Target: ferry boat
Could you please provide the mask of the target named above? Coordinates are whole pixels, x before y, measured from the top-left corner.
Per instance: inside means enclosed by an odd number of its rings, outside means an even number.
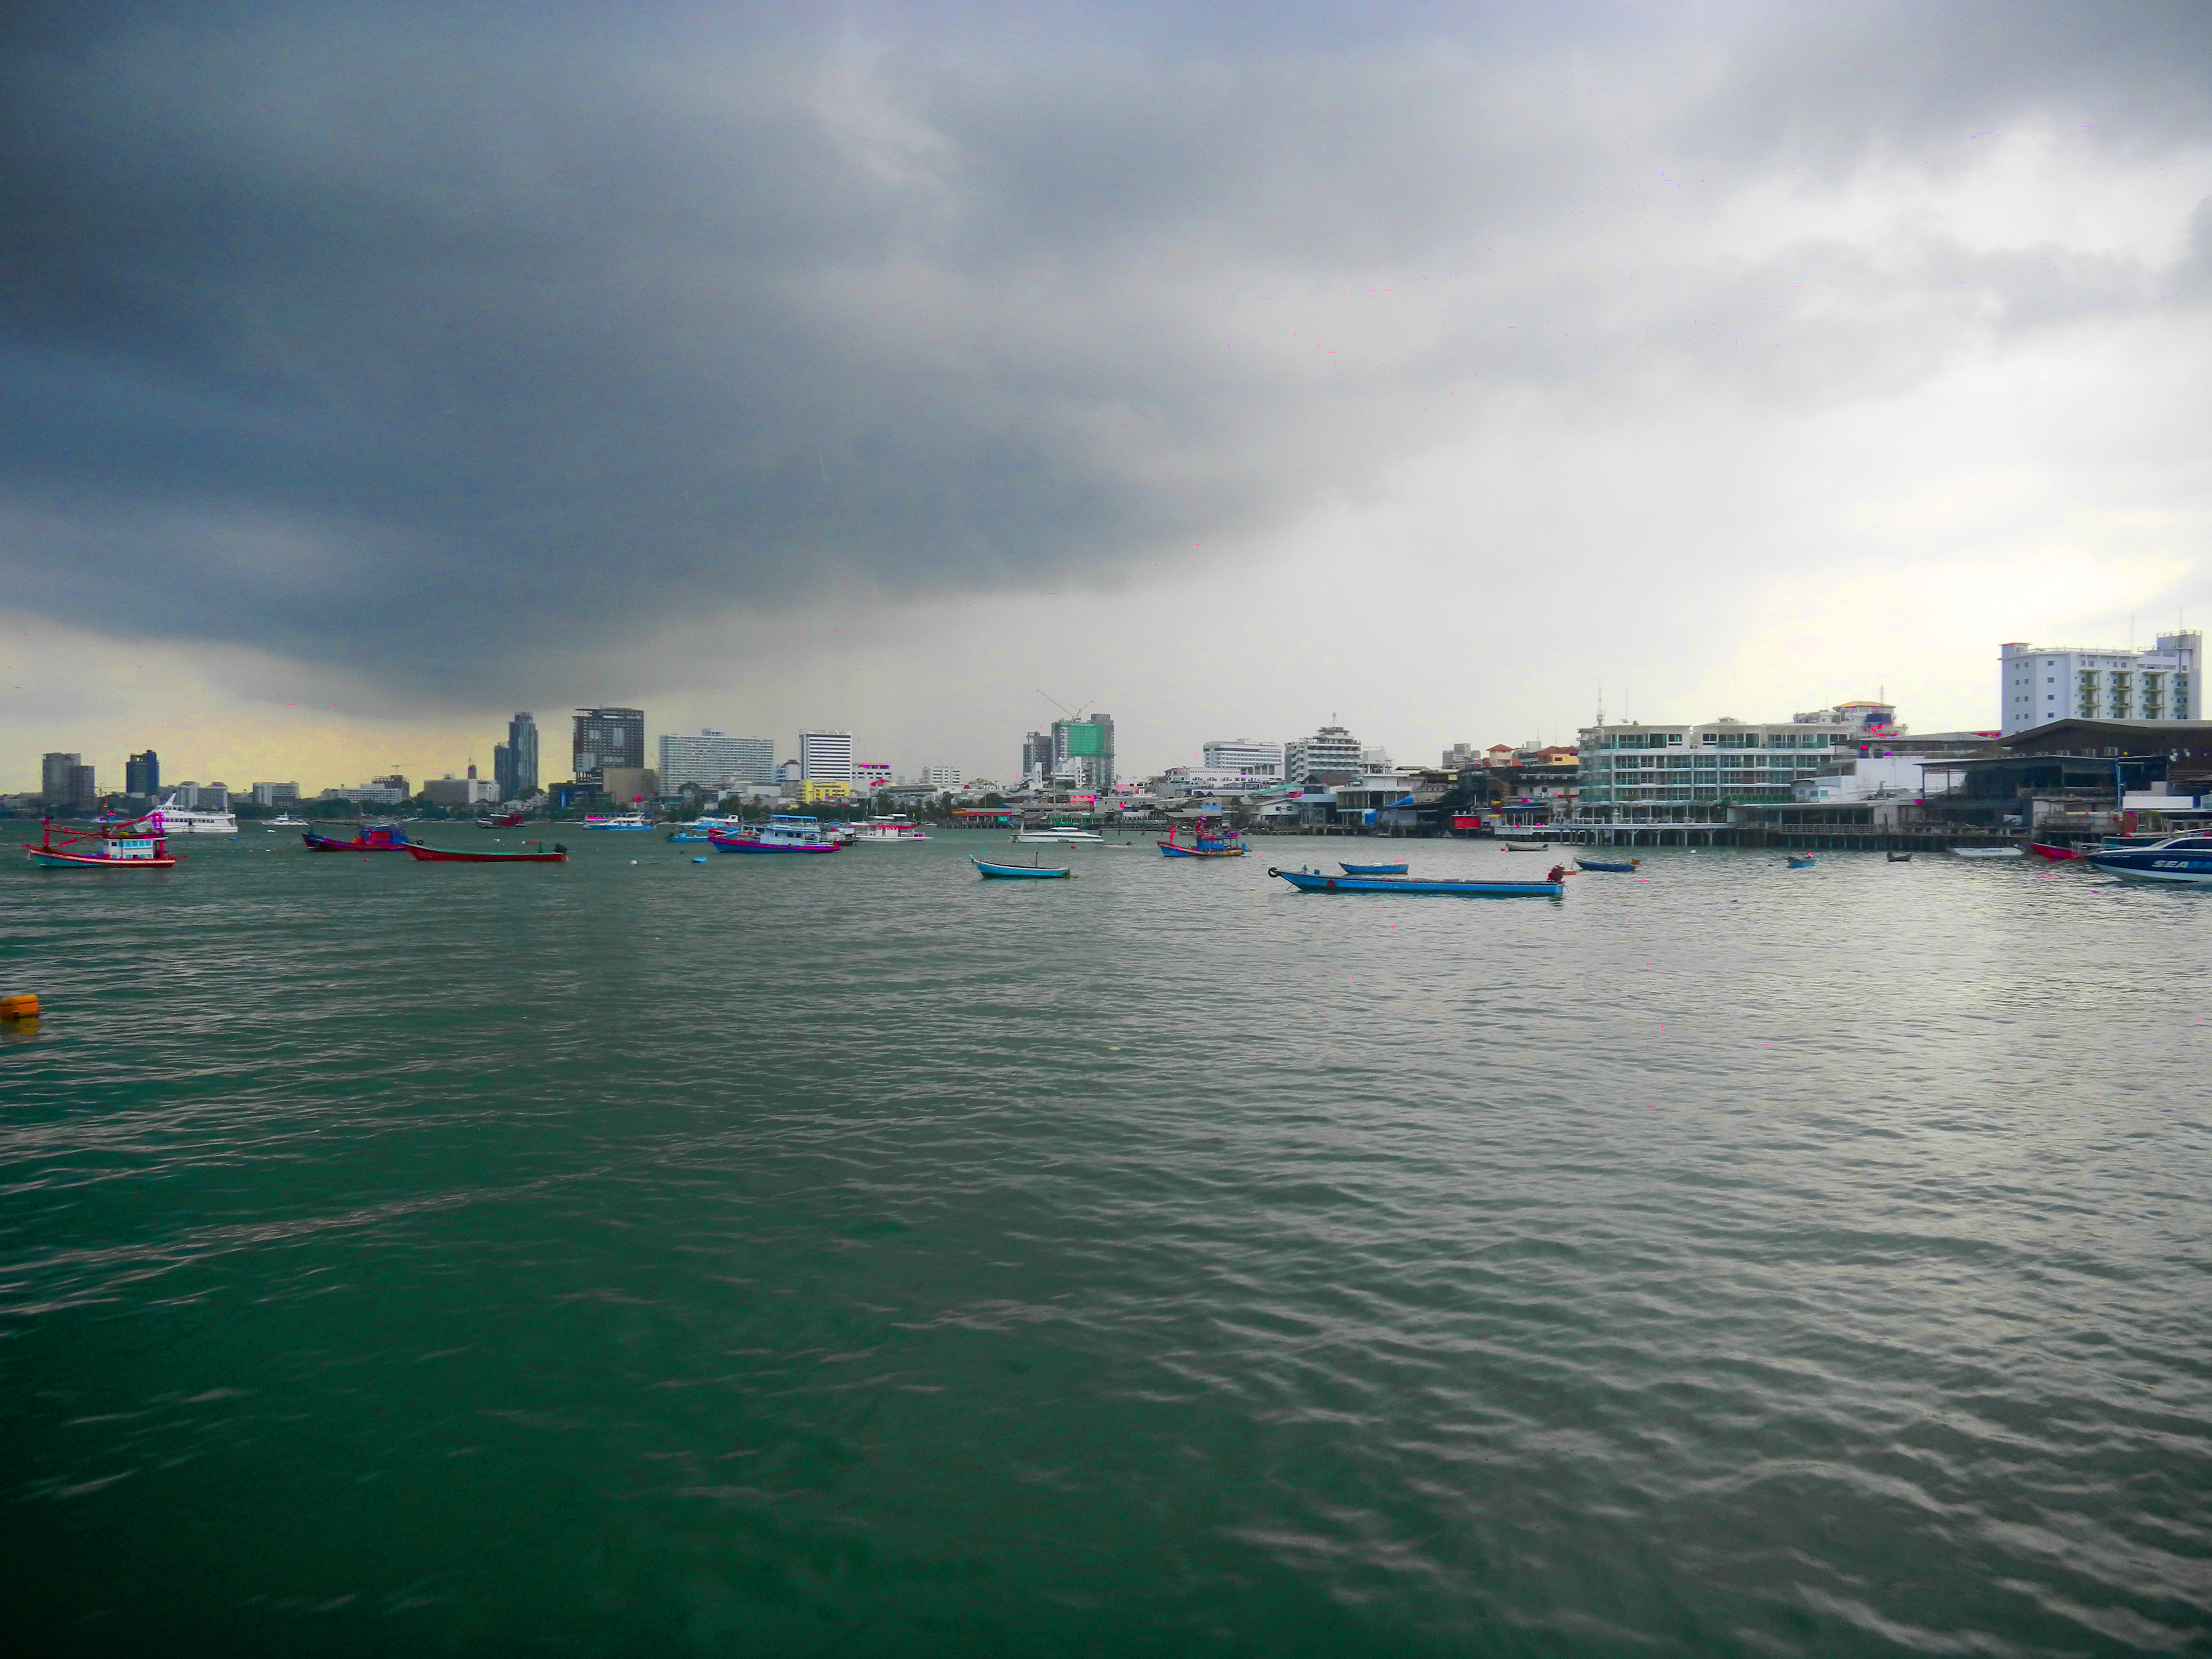
[[[1184,839],[1185,825],[1172,826],[1168,838],[1157,843],[1164,856],[1174,858],[1222,858],[1243,856],[1248,850],[1235,830],[1222,819],[1210,816],[1200,816],[1189,823],[1188,841]]]
[[[773,816],[765,825],[747,826],[731,832],[715,831],[708,838],[716,852],[735,854],[830,854],[842,850],[842,843],[828,834],[816,817],[780,814]]]
[[[918,842],[927,839],[922,827],[904,814],[871,817],[854,832],[856,842],[876,843]]]
[[[586,815],[583,826],[586,830],[630,831],[645,831],[657,827],[641,812],[632,812],[617,815]]]
[[[1104,844],[1105,838],[1099,834],[1075,825],[1054,824],[1047,826],[1022,830],[1014,836],[1013,841],[1023,843]]]
[[[158,829],[149,835],[142,829],[144,820],[103,823],[87,831],[62,831],[58,841],[51,819],[44,821],[42,842],[24,848],[32,864],[46,868],[172,868],[178,860],[167,853],[165,840]]]
[[[2167,837],[2150,846],[2100,848],[2084,853],[2082,860],[2089,867],[2130,880],[2183,884],[2212,884],[2212,835],[2195,832]]]
[[[234,813],[196,811],[175,806],[173,794],[140,820],[160,836],[190,834],[235,835],[239,827]]]

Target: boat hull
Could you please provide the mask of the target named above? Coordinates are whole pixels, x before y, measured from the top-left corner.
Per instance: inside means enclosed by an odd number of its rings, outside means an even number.
[[[833,854],[842,850],[842,843],[828,841],[818,844],[787,844],[764,843],[756,841],[710,837],[710,844],[717,852],[745,854],[807,855]]]
[[[2047,860],[2061,861],[2080,861],[2083,856],[2078,850],[2038,843],[2030,843],[2027,849],[2030,854]]]
[[[1181,846],[1167,842],[1159,842],[1158,846],[1164,857],[1175,858],[1231,858],[1245,856],[1248,850],[1242,847],[1216,849]]]
[[[1431,894],[1470,896],[1563,896],[1564,884],[1545,881],[1423,880],[1390,877],[1330,876],[1322,872],[1270,869],[1269,875],[1282,878],[1301,891]]]
[[[570,855],[564,850],[551,851],[476,852],[453,851],[410,844],[403,849],[418,861],[494,863],[534,862],[566,862]]]
[[[319,852],[406,852],[410,845],[402,833],[393,832],[372,832],[372,837],[345,842],[307,832],[301,838],[307,850]]]
[[[1345,874],[1352,876],[1403,876],[1408,874],[1410,866],[1406,864],[1388,864],[1358,865],[1340,862],[1340,868]]]
[[[1068,867],[1048,867],[994,865],[971,855],[971,860],[981,877],[988,879],[1066,879],[1073,875]]]
[[[2112,853],[2092,853],[2081,860],[2090,868],[2133,881],[2172,884],[2212,885],[2212,852],[2162,852],[2154,848]]]
[[[34,865],[47,868],[160,869],[173,867],[178,860],[173,857],[118,859],[95,855],[81,855],[61,851],[35,848],[26,848],[27,854]]]
[[[1971,859],[2017,858],[2024,855],[2021,848],[2015,847],[1996,847],[1992,848],[1954,848],[1950,849],[1954,856]]]
[[[1592,860],[1576,858],[1575,862],[1578,869],[1589,872],[1623,873],[1635,873],[1640,866],[1635,862],[1619,862]]]

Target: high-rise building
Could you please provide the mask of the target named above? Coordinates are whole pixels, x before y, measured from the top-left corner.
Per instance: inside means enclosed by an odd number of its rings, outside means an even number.
[[[286,805],[297,803],[301,798],[300,786],[295,782],[257,781],[252,785],[252,799],[257,806]]]
[[[1347,782],[1363,775],[1364,769],[1362,744],[1344,727],[1328,724],[1310,738],[1292,740],[1285,745],[1285,777],[1291,782],[1302,785],[1314,779],[1336,783]]]
[[[803,781],[842,782],[849,785],[855,781],[854,736],[850,732],[809,731],[799,733],[800,777]]]
[[[854,769],[855,787],[861,791],[870,793],[889,786],[892,779],[892,769],[890,763],[884,762],[855,762]]]
[[[75,752],[49,751],[42,756],[40,794],[48,807],[73,804],[74,773],[81,763],[81,754]]]
[[[946,768],[927,768],[923,769],[918,781],[930,787],[943,790],[959,789],[963,785],[963,773],[957,769]]]
[[[494,775],[501,799],[519,800],[537,793],[539,783],[538,734],[532,712],[518,711],[510,720],[506,744],[494,745]]]
[[[135,796],[152,797],[158,794],[161,787],[159,759],[156,752],[150,750],[129,756],[126,763],[125,792]]]
[[[647,767],[643,711],[623,707],[577,709],[573,719],[573,774],[577,780],[599,781],[607,767],[643,770]]]
[[[1202,745],[1202,766],[1208,770],[1232,771],[1253,779],[1279,779],[1283,773],[1284,751],[1282,744],[1242,738],[1208,741]]]
[[[1077,790],[1100,794],[1111,793],[1115,783],[1115,732],[1111,715],[1095,711],[1087,720],[1054,721],[1051,727],[1053,757],[1051,776]]]
[[[2072,647],[2038,647],[2018,641],[2001,645],[2001,730],[2007,736],[2063,717],[2172,722],[2200,720],[2202,634],[2188,630],[2158,635],[2154,648],[2146,651]]]
[[[672,795],[688,783],[708,789],[720,789],[732,783],[767,783],[775,781],[774,741],[758,737],[733,737],[707,727],[696,735],[664,734],[658,738],[659,781],[662,790]]]
[[[1054,769],[1054,741],[1050,733],[1032,732],[1024,735],[1022,750],[1021,775],[1025,782],[1040,785],[1049,777]]]

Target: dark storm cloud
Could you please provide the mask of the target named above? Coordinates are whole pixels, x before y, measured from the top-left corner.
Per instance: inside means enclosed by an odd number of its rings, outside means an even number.
[[[848,583],[914,594],[1050,585],[1267,526],[1443,433],[1486,386],[1615,388],[1677,373],[1741,380],[1761,396],[1814,397],[1924,371],[1971,328],[2026,329],[2191,297],[2203,280],[2057,250],[1808,244],[1755,261],[1715,259],[1681,234],[1763,170],[1848,172],[1874,157],[1962,155],[2011,123],[2044,118],[2116,153],[2151,151],[2205,134],[2205,14],[2193,7],[1947,7],[1371,9],[724,11],[592,8],[15,8],[0,24],[0,530],[13,604],[120,634],[244,642],[344,665],[392,662],[457,685],[512,653],[634,639],[671,618],[795,602]]]

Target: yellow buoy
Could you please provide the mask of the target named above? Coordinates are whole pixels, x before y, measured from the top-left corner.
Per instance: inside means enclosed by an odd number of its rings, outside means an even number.
[[[0,1020],[36,1020],[40,1014],[40,1003],[36,994],[22,994],[0,996]]]

